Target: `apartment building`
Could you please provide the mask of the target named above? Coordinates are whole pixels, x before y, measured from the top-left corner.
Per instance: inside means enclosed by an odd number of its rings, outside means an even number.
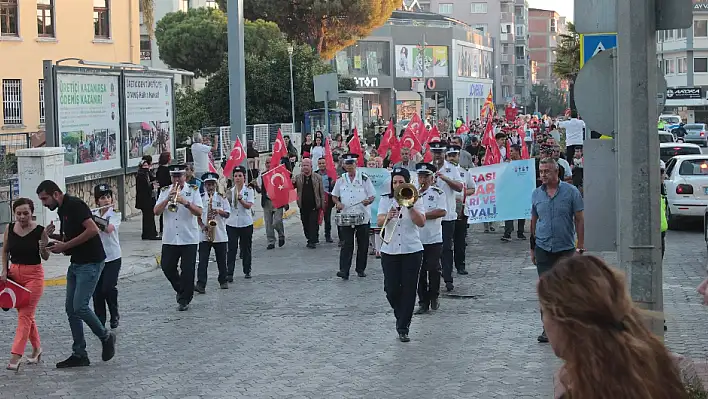
[[[550,88],[564,89],[564,83],[555,77],[553,73],[553,65],[556,60],[556,48],[558,44],[560,35],[566,32],[566,18],[561,16],[556,11],[531,8],[529,12],[529,50],[530,60],[535,62],[535,73],[536,79],[535,84],[543,84]]]
[[[122,62],[139,63],[139,25],[138,0],[0,0],[0,77],[1,83],[0,132],[4,137],[9,133],[28,133],[42,137],[36,145],[43,143],[45,112],[44,103],[43,60],[58,60],[68,58],[77,58],[93,61],[117,63]]]

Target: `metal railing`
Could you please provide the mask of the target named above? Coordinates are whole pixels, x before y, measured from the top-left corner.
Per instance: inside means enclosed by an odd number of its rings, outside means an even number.
[[[283,135],[289,135],[297,149],[299,142],[295,136],[300,137],[294,133],[292,123],[281,123],[279,124],[268,124],[246,125],[246,140],[253,140],[255,149],[260,153],[267,153],[271,151],[272,145],[277,136],[278,129],[280,129]],[[213,158],[215,162],[219,162],[228,157],[233,145],[229,126],[223,126],[219,127],[208,127],[202,128],[200,132],[204,138],[208,138],[212,144],[217,136],[219,141],[218,148],[212,152]],[[248,142],[242,142],[245,150]]]
[[[0,232],[4,232],[5,226],[12,221],[11,205],[13,200],[19,196],[19,183],[17,158],[14,153],[20,149],[30,148],[30,133],[2,133],[0,136]]]

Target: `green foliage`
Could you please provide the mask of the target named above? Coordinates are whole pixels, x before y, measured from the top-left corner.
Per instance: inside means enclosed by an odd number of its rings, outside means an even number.
[[[340,91],[347,90],[357,90],[356,80],[353,78],[349,77],[345,77],[339,76],[339,89]]]
[[[538,95],[538,103],[539,107],[538,112],[550,115],[558,115],[563,113],[566,109],[565,100],[563,92],[557,89],[550,90],[546,85],[533,85],[530,96],[530,103],[528,104],[526,109],[530,112],[536,112],[535,105],[536,98]]]
[[[190,9],[188,13],[180,11],[166,14],[158,23],[155,34],[160,51],[160,58],[168,65],[173,68],[178,68],[193,72],[197,78],[211,75],[219,69],[221,65],[227,50],[227,22],[225,14],[218,9],[200,8]]]
[[[203,91],[196,91],[191,87],[181,87],[175,91],[176,118],[175,123],[176,140],[178,145],[185,142],[196,131],[204,127],[211,125],[211,119],[207,109]]]
[[[580,69],[580,46],[579,35],[576,31],[573,23],[568,22],[567,27],[568,33],[561,35],[556,48],[556,61],[553,65],[553,72],[559,78],[568,81],[570,86],[570,108],[575,110],[574,91],[574,84]]]

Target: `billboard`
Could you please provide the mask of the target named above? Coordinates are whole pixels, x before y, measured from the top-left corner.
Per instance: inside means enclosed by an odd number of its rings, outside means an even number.
[[[396,78],[424,77],[428,78],[439,77],[449,77],[448,46],[426,46],[424,50],[415,45],[395,45],[396,59]],[[425,69],[423,72],[423,65],[425,65]]]
[[[456,48],[456,58],[457,76],[468,78],[493,79],[493,53],[491,49],[475,45],[471,43],[465,44],[457,41]]]
[[[121,168],[121,163],[119,147],[120,131],[119,74],[75,73],[58,72],[56,78],[57,125],[59,145],[64,147],[65,175],[69,177],[102,172]]]
[[[135,76],[125,74],[125,83],[127,136],[126,138],[128,159],[126,163],[128,167],[136,166],[144,155],[152,156],[153,162],[157,162],[160,154],[166,151],[172,152],[174,140],[173,89],[173,83],[172,78],[165,77]]]

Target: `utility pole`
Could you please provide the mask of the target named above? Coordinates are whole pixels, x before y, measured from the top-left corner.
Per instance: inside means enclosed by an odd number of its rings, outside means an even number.
[[[245,76],[244,33],[243,4],[243,0],[228,0],[227,4],[228,14],[228,23],[227,27],[228,33],[228,54],[230,117],[230,137],[233,144],[238,137],[241,141],[243,146],[246,146],[246,109]],[[247,165],[247,160],[245,156],[242,165]]]
[[[421,107],[421,119],[424,124],[426,117],[425,119],[426,107],[426,97],[427,83],[425,79],[426,59],[426,35],[427,34],[423,33],[422,38],[422,42],[420,46],[422,57],[421,81],[423,82],[423,91],[420,93],[422,98]]]

